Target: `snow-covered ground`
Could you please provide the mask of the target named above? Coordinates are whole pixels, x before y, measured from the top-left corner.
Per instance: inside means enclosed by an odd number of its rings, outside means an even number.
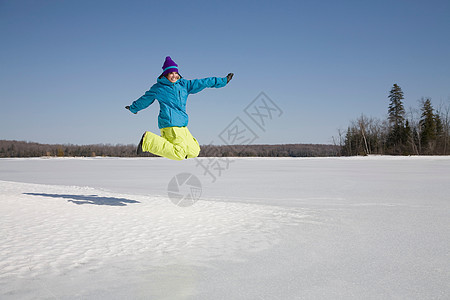
[[[0,159],[0,299],[450,299],[450,157],[362,157],[357,158],[234,158],[227,161],[205,158],[176,162],[158,158],[76,158]],[[197,202],[184,208],[174,204],[167,191],[173,191],[170,182],[180,184],[179,195],[193,195]],[[173,180],[180,174],[188,174],[200,180],[201,187]]]

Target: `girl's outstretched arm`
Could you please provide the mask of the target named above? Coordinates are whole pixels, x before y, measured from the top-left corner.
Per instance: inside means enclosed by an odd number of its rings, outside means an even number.
[[[129,107],[125,107],[128,109],[132,112],[136,114],[137,112],[146,108],[154,102],[156,98],[154,93],[151,88],[149,91],[148,91],[142,96],[138,99],[133,102]]]
[[[194,94],[199,92],[206,88],[219,88],[224,87],[227,83],[228,82],[227,77],[207,77],[209,78],[200,79],[188,80],[184,80],[185,82],[186,87],[189,94]]]

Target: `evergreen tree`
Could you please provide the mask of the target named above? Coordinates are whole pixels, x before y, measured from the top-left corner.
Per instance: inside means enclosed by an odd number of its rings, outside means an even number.
[[[402,101],[404,98],[402,89],[396,84],[394,84],[392,88],[388,97],[390,100],[389,108],[388,110],[389,120],[391,127],[404,127],[405,115],[405,109],[404,109]]]
[[[437,130],[439,126],[441,128],[440,119],[435,116],[433,108],[431,103],[431,99],[427,98],[427,99],[423,101],[421,111],[422,109],[422,113],[420,122],[421,136],[421,140],[422,152],[430,155],[433,151],[435,146],[437,135]]]
[[[388,97],[390,101],[388,112],[389,127],[389,131],[387,141],[387,145],[389,149],[389,153],[394,154],[403,154],[405,151],[405,145],[408,139],[408,131],[405,127],[405,111],[402,100],[404,99],[403,92],[401,88],[395,83],[392,88]]]

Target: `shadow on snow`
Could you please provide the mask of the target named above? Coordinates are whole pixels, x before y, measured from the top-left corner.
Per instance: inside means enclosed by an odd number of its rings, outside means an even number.
[[[96,195],[79,195],[57,194],[35,193],[22,193],[26,195],[39,196],[57,198],[70,199],[66,201],[74,203],[78,205],[87,204],[99,205],[120,206],[125,206],[130,203],[140,203],[139,201],[122,198],[108,197],[103,197]]]

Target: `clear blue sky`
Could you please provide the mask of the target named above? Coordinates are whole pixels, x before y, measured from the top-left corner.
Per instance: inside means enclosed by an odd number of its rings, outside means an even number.
[[[364,1],[125,1],[46,0],[34,1],[14,0],[0,0],[0,138],[49,143],[66,143],[81,144],[104,143],[137,144],[144,130],[159,132],[156,121],[159,108],[157,102],[135,116],[124,109],[155,83],[165,57],[169,55],[179,64],[180,72],[186,79],[221,76],[234,71],[235,77],[226,88],[210,89],[189,97],[188,108],[190,119],[189,128],[201,144],[222,143],[218,136],[236,117],[240,117],[259,137],[254,143],[330,143],[338,128],[344,129],[362,113],[383,119],[387,112],[389,91],[394,83],[398,83],[405,93],[405,107],[418,107],[417,102],[421,97],[431,97],[435,106],[450,99],[450,1],[416,1],[412,0]],[[267,124],[265,133],[246,117],[244,110],[263,90],[284,113]]]

